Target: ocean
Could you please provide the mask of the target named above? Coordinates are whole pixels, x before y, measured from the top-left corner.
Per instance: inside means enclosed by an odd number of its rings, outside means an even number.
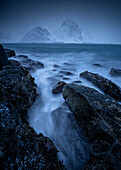
[[[44,68],[32,73],[32,75],[35,79],[37,85],[37,89],[39,96],[31,108],[30,108],[28,113],[30,126],[32,126],[38,134],[41,133],[46,136],[50,138],[54,143],[60,152],[58,154],[58,158],[63,161],[67,168],[67,169],[74,170],[82,168],[85,162],[89,157],[89,145],[88,140],[79,129],[76,125],[73,115],[67,107],[63,106],[64,102],[65,102],[61,94],[56,95],[52,94],[52,89],[55,84],[59,81],[64,81],[67,83],[72,83],[78,81],[76,83],[80,84],[94,88],[100,92],[103,93],[101,90],[88,81],[80,77],[79,74],[84,71],[88,71],[99,74],[109,79],[121,87],[121,77],[114,77],[109,74],[111,68],[117,68],[121,69],[121,45],[92,44],[24,44],[15,43],[11,44],[3,44],[5,49],[6,48],[14,49],[17,55],[27,55],[31,59],[38,61],[40,61],[44,64]],[[72,75],[64,75],[62,71],[67,71],[72,73]],[[58,66],[53,67],[57,64]]]

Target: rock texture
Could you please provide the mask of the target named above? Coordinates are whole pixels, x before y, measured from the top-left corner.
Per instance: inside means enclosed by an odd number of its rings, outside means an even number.
[[[61,93],[63,88],[66,84],[66,82],[62,81],[59,82],[53,87],[52,92],[53,94],[57,94]]]
[[[41,69],[44,68],[44,64],[39,61],[35,61],[31,59],[28,58],[28,56],[23,55],[19,55],[14,58],[18,61],[24,66],[31,72],[33,72],[37,70],[37,69]]]
[[[31,76],[28,71],[25,67],[21,66],[19,62],[11,60],[10,64],[3,67],[0,71],[0,165],[1,169],[58,169],[64,169],[63,165],[58,161],[57,156],[57,150],[52,142],[49,138],[45,137],[41,134],[37,135],[35,131],[30,127],[27,121],[28,116],[27,113],[28,109],[32,104],[35,100],[37,95],[36,90],[36,85],[33,78]]]
[[[111,68],[110,73],[112,76],[121,76],[121,69]]]
[[[9,62],[4,50],[2,45],[0,43],[0,69],[4,66],[8,64]]]
[[[11,57],[16,55],[14,50],[8,49],[4,49],[7,56],[7,57]]]
[[[116,84],[105,78],[104,77],[97,74],[86,71],[84,72],[79,75],[85,78],[93,83],[98,87],[106,94],[112,97],[113,98],[118,101],[121,101],[121,88],[116,85]]]
[[[85,166],[85,169],[117,169],[121,169],[121,130],[120,132],[121,126],[121,105],[111,98],[105,95],[104,95],[93,89],[88,87],[69,84],[65,86],[62,92],[63,96],[67,103],[70,109],[74,114],[76,118],[77,122],[84,131],[85,135],[89,138],[89,141],[91,145],[90,152],[90,158],[87,162]]]

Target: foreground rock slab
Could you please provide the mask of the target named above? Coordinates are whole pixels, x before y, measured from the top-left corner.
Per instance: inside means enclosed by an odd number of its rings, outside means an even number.
[[[111,81],[105,78],[104,77],[97,74],[86,71],[82,73],[81,72],[80,76],[85,78],[93,83],[98,87],[106,94],[110,96],[116,100],[119,101],[121,101],[121,88]]]
[[[74,114],[78,124],[81,128],[83,128],[85,134],[89,139],[90,145],[91,143],[90,154],[90,158],[85,167],[85,169],[121,169],[121,129],[121,105],[111,98],[107,96],[102,94],[95,90],[94,89],[79,85],[77,85],[67,84],[63,89],[62,93],[65,100],[70,109]]]

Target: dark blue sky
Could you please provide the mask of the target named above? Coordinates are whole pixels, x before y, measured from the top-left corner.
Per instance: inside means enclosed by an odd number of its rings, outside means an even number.
[[[39,25],[45,27],[46,27],[51,30],[53,30],[59,26],[65,19],[70,18],[74,19],[80,26],[81,28],[84,24],[94,35],[95,32],[95,35],[102,30],[102,33],[107,34],[106,33],[109,28],[109,33],[112,34],[114,33],[114,38],[116,33],[118,34],[118,38],[121,37],[121,20],[121,0],[113,0],[108,1],[104,0],[99,1],[93,0],[42,0],[1,0],[0,3],[0,22],[1,28],[17,30],[18,31],[23,29],[26,30],[35,26]]]

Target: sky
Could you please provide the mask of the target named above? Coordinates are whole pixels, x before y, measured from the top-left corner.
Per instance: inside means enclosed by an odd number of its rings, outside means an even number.
[[[49,30],[49,32],[56,30],[60,26],[64,20],[68,19],[72,19],[77,22],[82,30],[87,30],[91,36],[93,41],[98,43],[121,43],[121,0],[112,0],[108,1],[100,0],[101,1],[95,0],[40,0],[0,0],[0,39],[3,34],[7,37],[11,39],[9,36],[10,33],[14,39],[21,39],[24,34],[29,31],[36,26],[40,26]]]

